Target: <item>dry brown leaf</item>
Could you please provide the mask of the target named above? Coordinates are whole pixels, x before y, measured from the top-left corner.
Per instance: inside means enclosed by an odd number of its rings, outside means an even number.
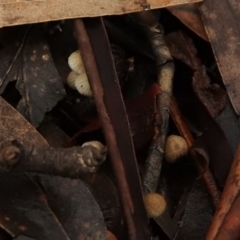
[[[178,6],[168,7],[168,10],[175,16],[183,23],[189,28],[202,38],[207,41],[208,41],[208,37],[205,30],[204,26],[199,10],[199,4],[195,3],[189,3],[191,4],[182,5]]]
[[[153,9],[189,3],[197,2],[201,2],[203,0],[133,0],[98,0],[86,1],[73,0],[69,1],[63,0],[57,0],[53,1],[47,0],[35,0],[31,1],[19,0],[0,0],[0,27],[30,23],[44,22],[54,20],[66,19],[82,17],[89,17],[109,15],[116,15],[140,11],[146,9]]]
[[[222,0],[220,4],[218,0],[206,0],[200,8],[207,33],[213,49],[218,66],[231,102],[236,113],[240,116],[240,103],[239,99],[240,93],[240,84],[239,80],[240,72],[239,64],[240,58],[240,50],[239,46],[240,36],[239,24],[240,20],[240,6],[236,0]]]

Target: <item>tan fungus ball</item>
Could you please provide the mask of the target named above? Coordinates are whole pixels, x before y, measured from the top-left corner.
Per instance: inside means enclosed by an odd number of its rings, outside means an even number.
[[[157,193],[149,193],[144,196],[144,200],[145,206],[147,213],[150,218],[155,218],[161,216],[164,211],[165,211],[166,207],[166,202],[162,195],[161,195]]]
[[[182,156],[186,155],[188,151],[188,145],[185,139],[180,136],[175,135],[171,135],[166,139],[165,148],[165,158],[167,162],[173,163],[179,158]]]

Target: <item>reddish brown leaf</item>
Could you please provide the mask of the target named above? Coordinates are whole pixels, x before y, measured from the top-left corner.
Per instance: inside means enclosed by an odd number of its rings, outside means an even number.
[[[136,150],[140,150],[148,144],[151,140],[153,136],[154,132],[154,100],[156,95],[162,91],[157,84],[153,84],[151,87],[142,94],[136,98],[126,102],[126,109],[130,124],[131,133],[133,138],[134,145]],[[101,126],[98,118],[94,118],[91,122],[84,127],[80,132],[75,135],[71,141],[73,143],[82,133],[89,132],[99,129]]]
[[[199,4],[195,3],[188,3],[190,4],[186,4],[177,6],[168,7],[167,9],[181,21],[188,27],[198,35],[205,40],[208,41],[208,36],[207,36],[199,10]]]

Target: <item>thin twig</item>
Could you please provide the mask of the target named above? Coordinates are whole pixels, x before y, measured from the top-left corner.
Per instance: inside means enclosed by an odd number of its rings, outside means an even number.
[[[114,74],[114,67],[111,55],[106,55],[111,52],[109,44],[107,39],[105,29],[102,27],[103,21],[99,18],[85,20],[85,24],[89,23],[88,33],[81,19],[75,19],[75,32],[76,38],[79,48],[81,51],[83,60],[97,109],[98,109],[99,117],[103,130],[109,151],[113,168],[115,174],[124,213],[126,221],[128,226],[129,236],[131,240],[144,240],[149,239],[149,235],[147,227],[147,219],[143,203],[139,178],[133,146],[130,134],[128,122],[121,95],[120,88],[116,79],[116,73]],[[97,58],[97,54],[94,58],[94,51],[102,52],[99,56],[101,60]],[[131,166],[131,176],[128,175],[127,168]],[[119,111],[121,114],[121,125],[118,117]],[[97,40],[97,46],[93,44],[94,39]],[[92,45],[90,43],[89,34],[91,35]],[[124,139],[121,139],[121,135],[124,135]]]
[[[231,207],[222,224],[215,238],[217,240],[239,240],[240,236],[240,194],[238,194],[237,198],[236,198]]]
[[[235,156],[234,160],[232,164],[231,169],[226,182],[218,207],[212,220],[212,222],[209,228],[206,236],[206,240],[214,240],[219,231],[221,226],[223,222],[233,203],[240,191],[240,174],[239,176],[240,170],[240,143],[239,143],[237,152]]]
[[[158,20],[150,10],[145,12],[140,12],[137,16],[140,21],[151,44],[155,57],[158,70],[158,78],[157,82],[160,86],[162,91],[156,98],[156,122],[155,135],[146,161],[146,165],[145,172],[143,176],[143,189],[145,193],[151,192],[155,192],[157,188],[158,180],[160,176],[162,162],[164,154],[164,150],[165,142],[168,130],[169,115],[170,111],[170,106],[172,91],[172,85],[174,73],[174,66],[171,55],[166,44],[164,37],[164,32],[162,27]]]

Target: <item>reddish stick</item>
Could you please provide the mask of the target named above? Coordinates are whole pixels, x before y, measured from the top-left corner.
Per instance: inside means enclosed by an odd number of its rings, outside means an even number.
[[[237,152],[233,161],[230,172],[225,185],[218,207],[208,231],[206,236],[206,240],[214,240],[217,235],[224,220],[231,207],[239,192],[240,188],[240,143],[239,143]]]
[[[195,140],[194,139],[186,124],[182,115],[178,107],[176,102],[172,99],[171,108],[171,115],[178,129],[181,134],[185,139],[187,141],[189,148],[193,145]],[[204,167],[204,170],[200,163],[196,162],[199,173],[202,175],[203,181],[204,181],[210,196],[215,207],[217,207],[218,201],[219,203],[220,194],[217,187],[214,179],[211,172],[210,172],[209,168]]]
[[[232,206],[229,211],[224,220],[222,225],[217,234],[215,239],[218,240],[238,240],[240,236],[240,194],[238,194],[238,195]]]

